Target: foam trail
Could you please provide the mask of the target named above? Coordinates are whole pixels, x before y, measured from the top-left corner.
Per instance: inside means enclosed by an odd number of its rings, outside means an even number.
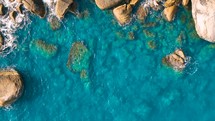
[[[0,26],[1,24],[0,32],[3,34],[4,38],[4,44],[0,49],[1,50],[0,53],[1,56],[5,56],[11,52],[12,52],[15,47],[16,49],[17,43],[17,35],[16,37],[15,32],[18,30],[16,29],[21,29],[25,26],[30,23],[30,22],[27,11],[23,10],[23,14],[21,14],[17,12],[17,16],[15,20],[15,22],[12,22],[14,21],[10,19],[9,14],[10,11],[17,11],[16,8],[16,7],[20,4],[15,1],[13,2],[8,1],[10,0],[2,0],[0,3],[2,3],[7,9],[7,11],[5,15],[4,16],[0,16]]]
[[[56,16],[55,11],[55,7],[57,0],[43,0],[43,1],[46,5],[48,8],[48,13],[47,17],[49,22],[50,22],[50,19],[54,16]]]

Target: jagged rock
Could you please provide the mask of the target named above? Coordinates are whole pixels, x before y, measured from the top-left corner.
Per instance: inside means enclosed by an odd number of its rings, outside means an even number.
[[[137,15],[137,19],[138,19],[143,22],[143,20],[144,22],[148,14],[148,8],[146,7],[143,6],[145,5],[140,5],[137,10],[136,15]]]
[[[56,16],[61,19],[62,19],[69,8],[70,6],[73,2],[73,0],[57,0],[56,6],[55,9]]]
[[[1,70],[0,73],[0,107],[3,107],[11,104],[17,100],[21,95],[23,91],[23,83],[21,78],[17,71],[16,71],[12,69],[8,70]]]
[[[177,10],[177,6],[175,5],[168,7],[164,9],[163,14],[164,18],[168,21],[172,21],[174,17]]]
[[[130,0],[130,3],[129,4],[133,6],[137,4],[139,0]]]
[[[182,0],[182,4],[183,6],[187,6],[189,2],[189,0]]]
[[[185,68],[186,62],[186,58],[182,50],[181,49],[177,49],[175,52],[169,55],[168,55],[162,59],[163,64],[164,64],[173,68],[177,70],[183,70]]]
[[[95,0],[95,2],[98,7],[103,10],[106,9],[114,7],[118,5],[124,1],[122,0]]]
[[[113,9],[113,13],[115,17],[121,25],[124,25],[130,22],[131,21],[131,17],[132,7],[130,4],[126,4],[119,6]]]
[[[177,6],[178,5],[181,3],[181,0],[167,0],[164,4],[165,7],[169,7],[175,5]]]
[[[10,19],[14,22],[16,22],[16,18],[17,14],[15,11],[11,11],[9,14]]]
[[[195,26],[197,33],[201,38],[206,40],[210,42],[215,42],[215,0],[192,0],[192,14],[195,24]]]
[[[41,17],[42,18],[44,18],[46,14],[46,9],[44,4],[42,0],[22,0],[22,4],[23,3],[25,8],[29,10],[31,12]]]
[[[1,2],[0,5],[0,15],[4,15],[4,9],[3,11],[4,6]]]

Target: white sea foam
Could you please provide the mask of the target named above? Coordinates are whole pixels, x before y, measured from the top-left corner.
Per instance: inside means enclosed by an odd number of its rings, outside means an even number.
[[[10,19],[9,14],[10,11],[17,11],[16,8],[16,7],[20,4],[15,1],[13,2],[9,2],[9,0],[1,0],[1,2],[7,9],[7,11],[5,15],[4,16],[0,16],[0,24],[1,26],[0,30],[4,37],[4,44],[0,49],[1,50],[0,53],[1,56],[5,56],[11,52],[12,52],[15,47],[16,49],[17,43],[17,35],[16,37],[15,32],[18,30],[16,29],[21,29],[25,26],[30,23],[30,22],[27,11],[25,11],[24,9],[23,14],[21,14],[17,12],[17,16],[15,20],[15,23],[14,21]]]
[[[46,5],[48,9],[48,13],[47,18],[50,23],[51,18],[54,16],[56,16],[55,11],[55,7],[57,0],[43,0],[43,1]]]

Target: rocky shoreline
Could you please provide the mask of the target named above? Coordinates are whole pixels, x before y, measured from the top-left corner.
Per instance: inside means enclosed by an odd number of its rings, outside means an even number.
[[[140,0],[95,0],[95,4],[99,9],[104,10],[111,10],[116,20],[122,26],[128,25],[132,20],[134,14],[139,22],[145,23],[144,22],[148,15],[150,10],[158,10],[163,11],[162,13],[163,17],[166,21],[170,22],[174,21],[175,14],[177,13],[177,8],[180,6],[187,7],[192,1],[192,14],[195,24],[196,30],[199,36],[203,39],[210,42],[215,42],[215,10],[212,8],[215,8],[215,2],[212,0],[204,1],[190,0],[152,0],[149,2],[144,2]],[[12,69],[8,70],[4,70],[0,71],[0,108],[11,104],[19,98],[22,93],[23,89],[23,83],[21,78],[18,72]],[[74,72],[80,73],[80,78],[87,78],[88,76],[89,63],[91,54],[88,49],[83,42],[74,42],[71,48],[68,58],[67,65],[68,69]],[[17,0],[11,2],[17,2],[14,10],[7,10],[3,3],[0,2],[0,17],[5,16],[9,17],[14,23],[18,22],[17,18],[17,14],[23,14],[23,10],[27,10],[41,18],[47,17],[48,10],[47,9],[47,5],[41,0]],[[53,30],[59,29],[61,25],[60,22],[64,17],[67,12],[71,12],[78,17],[82,16],[78,10],[78,2],[71,0],[58,0],[52,3],[54,7],[54,14],[50,18],[50,25]],[[174,52],[166,56],[162,60],[163,64],[176,70],[177,71],[182,71],[186,67],[187,59],[182,49],[176,49]],[[57,48],[55,45],[49,44],[41,40],[32,41],[31,45],[45,57],[50,58],[54,56],[57,52]],[[4,34],[0,30],[0,51],[3,51],[3,47],[5,43],[5,38]],[[131,39],[135,38],[134,37],[134,33],[129,33]],[[152,49],[155,45],[153,43],[149,43]]]

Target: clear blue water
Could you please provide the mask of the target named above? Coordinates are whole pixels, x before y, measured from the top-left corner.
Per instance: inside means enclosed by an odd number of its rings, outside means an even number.
[[[18,47],[9,55],[0,58],[0,68],[12,67],[20,72],[24,81],[25,89],[23,95],[18,101],[14,103],[10,109],[0,109],[0,120],[3,121],[215,121],[215,82],[214,77],[215,69],[215,45],[209,43],[199,38],[196,34],[190,11],[188,11],[181,7],[178,11],[174,22],[169,23],[162,19],[160,12],[151,13],[145,23],[154,22],[157,24],[153,27],[146,27],[146,24],[141,24],[137,21],[133,21],[129,26],[123,27],[119,26],[110,11],[101,11],[93,4],[87,0],[79,1],[81,11],[88,10],[90,14],[83,19],[79,19],[70,14],[66,14],[65,19],[62,21],[63,25],[58,31],[52,31],[46,19],[41,19],[33,15],[31,17],[32,23],[24,29],[17,32],[18,40]],[[80,73],[71,72],[66,66],[71,46],[75,41],[83,41],[92,55],[89,61],[88,76],[89,85],[85,85],[85,82],[80,77]],[[177,72],[162,65],[162,57],[174,51],[177,48],[182,48],[186,55],[190,57],[190,62],[182,73]],[[55,56],[45,56],[39,51],[35,51],[30,42],[38,39],[42,39],[48,43],[53,44],[58,48]],[[136,40],[130,40],[128,32],[133,32]],[[148,42],[154,43],[155,49],[149,47]],[[183,36],[181,41],[177,39],[181,32]],[[151,33],[150,37],[144,33]]]

